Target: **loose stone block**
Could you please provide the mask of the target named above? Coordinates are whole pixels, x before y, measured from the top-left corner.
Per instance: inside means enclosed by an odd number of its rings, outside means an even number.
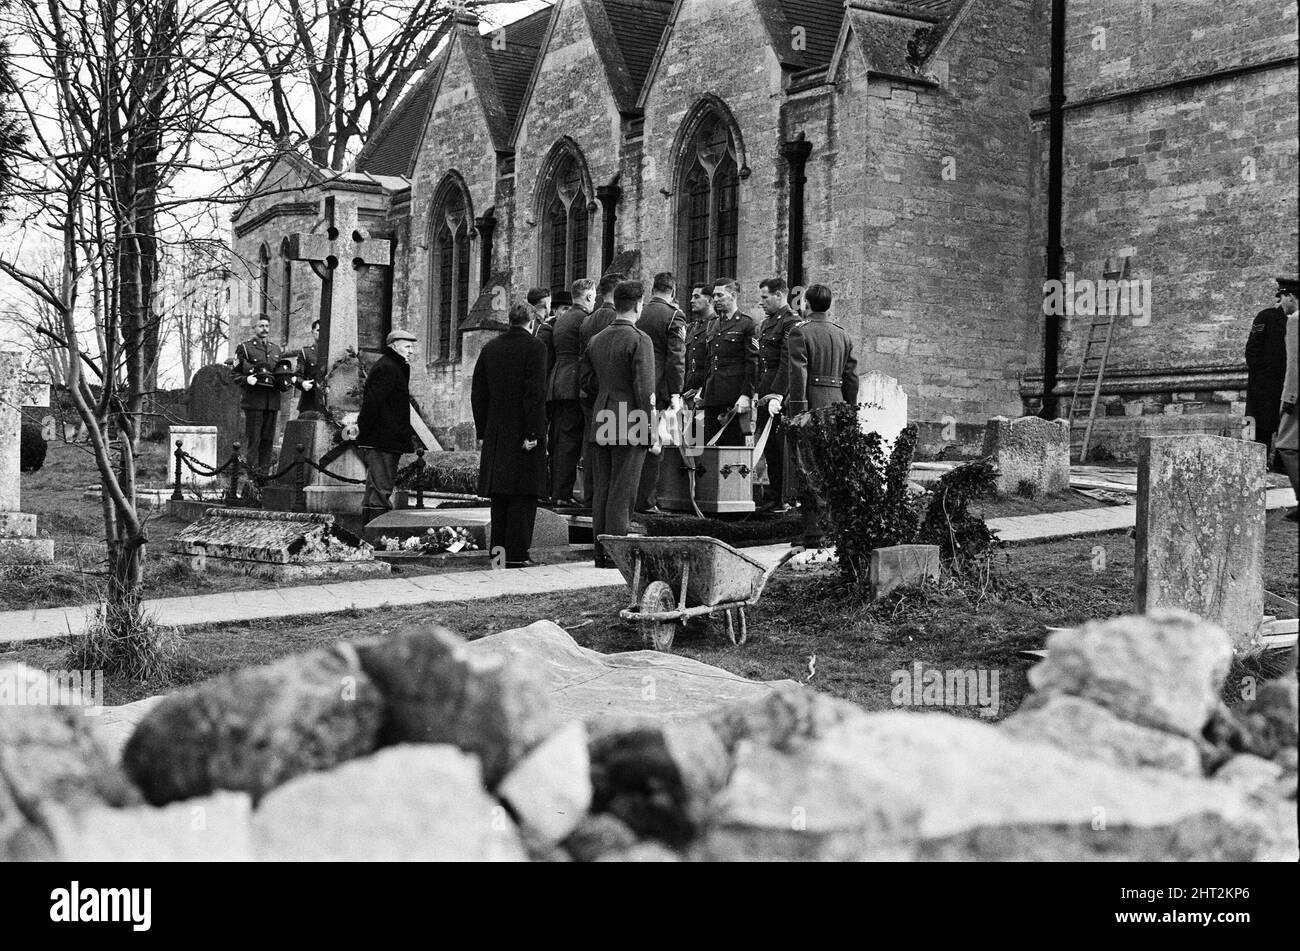
[[[898,587],[920,584],[926,580],[938,580],[940,571],[940,554],[938,545],[916,544],[906,544],[875,549],[870,553],[869,578],[873,598],[882,598]]]
[[[992,459],[998,470],[996,486],[999,494],[1011,495],[1028,488],[1034,495],[1067,491],[1070,480],[1070,441],[1068,420],[1060,419],[1049,421],[1030,416],[1013,420],[999,416],[990,419],[986,427],[983,453]]]
[[[186,426],[169,426],[168,437],[168,445],[173,453],[180,442],[180,449],[193,459],[198,464],[215,469],[218,464],[217,444],[218,440],[218,431],[216,426]],[[217,483],[219,477],[191,469],[183,462],[181,468],[181,484],[203,487]],[[172,458],[173,470],[170,474],[174,479],[174,455]]]
[[[1263,565],[1265,522],[1265,482],[1264,447],[1257,443],[1206,435],[1145,437],[1140,442],[1136,523],[1135,598],[1136,610],[1144,614],[1157,607],[1181,608],[1222,626],[1238,646],[1251,642],[1263,617]]]

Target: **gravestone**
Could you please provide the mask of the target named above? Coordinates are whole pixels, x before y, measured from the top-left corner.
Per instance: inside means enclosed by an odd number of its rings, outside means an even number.
[[[890,451],[895,440],[908,423],[908,399],[905,391],[896,379],[885,374],[873,371],[860,377],[858,395],[859,410],[858,415],[860,427],[864,433],[875,432],[880,435],[886,452]]]
[[[193,374],[188,390],[187,417],[193,425],[215,426],[217,431],[216,456],[222,462],[229,459],[233,442],[243,442],[243,414],[240,408],[241,388],[233,378],[229,367],[224,364],[214,364],[201,368]]]
[[[276,512],[241,509],[211,508],[202,517],[173,536],[170,551],[191,557],[194,570],[218,569],[278,581],[288,581],[311,578],[387,574],[390,570],[389,565],[375,561],[372,547],[338,525],[331,514]]]
[[[1263,570],[1265,523],[1265,447],[1233,438],[1199,435],[1145,437],[1140,441],[1136,522],[1135,599],[1137,612],[1145,613],[1158,607],[1183,608],[1224,627],[1237,647],[1251,643],[1263,620]]]
[[[1068,490],[1070,483],[1070,449],[1069,422],[1063,419],[1049,421],[1028,415],[1014,420],[999,415],[988,421],[985,433],[983,452],[997,467],[996,489],[999,495],[1044,495]]]
[[[25,405],[48,405],[48,387],[27,385],[23,380],[23,355],[16,351],[0,351],[0,564],[39,564],[53,562],[53,540],[35,537],[37,516],[21,512],[21,407]]]
[[[195,462],[214,469],[218,466],[218,427],[208,425],[169,426],[168,435],[168,447],[173,454],[179,441],[182,451],[193,458]],[[181,471],[181,484],[204,487],[217,483],[219,477],[191,469],[182,462]],[[174,456],[172,462],[172,474],[174,479]]]
[[[940,555],[939,546],[926,544],[902,544],[874,549],[870,552],[869,569],[869,578],[872,597],[876,599],[882,598],[899,587],[919,585],[926,581],[938,581],[940,574]]]

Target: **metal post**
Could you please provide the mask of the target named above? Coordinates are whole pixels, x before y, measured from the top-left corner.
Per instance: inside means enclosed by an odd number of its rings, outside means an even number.
[[[241,447],[239,443],[235,441],[232,445],[231,471],[229,492],[227,500],[232,503],[238,500],[238,485],[240,470],[239,452]]]
[[[300,442],[296,447],[295,476],[295,505],[300,505],[306,511],[305,494],[306,475],[305,473],[306,467],[305,446]]]
[[[426,465],[424,461],[425,449],[416,449],[417,458],[416,463],[416,509],[424,509],[424,504],[423,489],[422,484]]]
[[[183,497],[181,488],[182,478],[183,441],[178,439],[175,444],[174,458],[175,478],[174,489],[170,499],[176,501],[181,501]]]
[[[1049,141],[1048,210],[1046,260],[1047,280],[1062,280],[1064,252],[1062,240],[1064,106],[1065,102],[1066,0],[1052,0],[1050,46]],[[1043,354],[1043,390],[1040,417],[1050,420],[1059,416],[1058,398],[1053,394],[1059,378],[1060,316],[1044,313],[1042,340]]]

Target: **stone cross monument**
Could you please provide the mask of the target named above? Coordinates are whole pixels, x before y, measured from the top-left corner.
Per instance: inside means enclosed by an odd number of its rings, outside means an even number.
[[[42,392],[32,393],[23,382],[23,356],[18,351],[0,351],[0,564],[26,564],[49,563],[53,562],[53,539],[35,538],[36,516],[20,512],[20,483],[21,407],[25,405],[48,405],[48,388],[43,386],[34,388]]]

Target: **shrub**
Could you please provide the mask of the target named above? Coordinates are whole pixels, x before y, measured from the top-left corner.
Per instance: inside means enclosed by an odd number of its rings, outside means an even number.
[[[887,459],[879,433],[863,433],[858,423],[858,405],[845,403],[824,407],[798,419],[792,428],[799,442],[809,485],[823,499],[829,539],[835,544],[841,573],[847,582],[864,584],[868,581],[870,552],[876,548],[911,542],[916,534],[920,514],[918,505],[909,494],[907,479],[917,440],[917,427],[909,424],[898,437]]]
[[[25,422],[21,424],[20,451],[20,467],[22,472],[33,472],[41,469],[46,457],[48,447],[40,426],[34,423]]]
[[[106,675],[121,676],[137,684],[170,679],[184,662],[181,637],[175,628],[161,625],[153,614],[141,609],[139,593],[122,604],[112,604],[103,599],[88,621],[84,633],[79,637],[73,636],[68,643],[67,663],[72,669],[103,670]]]
[[[479,456],[477,452],[447,452],[428,452],[422,457],[425,464],[423,473],[417,475],[417,465],[413,463],[402,470],[398,475],[398,486],[413,492],[418,488],[424,491],[433,491],[477,495],[479,468]]]
[[[995,490],[995,471],[990,459],[980,459],[951,470],[938,479],[928,494],[925,515],[917,536],[918,543],[939,545],[942,559],[959,569],[971,567],[997,543],[996,535],[982,519],[968,512],[970,502]]]

